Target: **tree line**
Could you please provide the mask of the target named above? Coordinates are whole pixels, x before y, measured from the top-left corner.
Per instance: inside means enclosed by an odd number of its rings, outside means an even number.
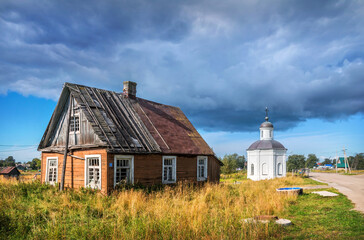
[[[308,154],[307,158],[306,159],[304,155],[298,155],[294,154],[296,155],[291,155],[288,157],[287,166],[287,171],[290,171],[305,168],[310,168],[317,167],[318,165],[319,160],[316,156],[315,154]],[[364,153],[360,153],[353,156],[349,156],[348,158],[348,162],[351,168],[355,170],[360,170],[364,169]],[[322,164],[330,164],[335,165],[336,163],[336,159],[333,159],[325,158]]]
[[[307,154],[307,158],[303,155],[294,154],[288,157],[287,166],[287,171],[297,170],[304,168],[312,168],[318,166],[319,158],[314,154]],[[245,156],[241,156],[236,153],[232,154],[226,154],[222,159],[220,156],[219,160],[225,165],[221,167],[221,173],[226,174],[234,173],[238,171],[237,169],[246,169],[246,161]],[[364,153],[360,153],[353,156],[349,156],[348,161],[351,168],[355,170],[360,170],[364,169]],[[327,158],[321,164],[336,164],[336,160]]]
[[[245,156],[240,156],[236,153],[232,154],[226,154],[222,159],[220,156],[219,160],[225,165],[221,167],[221,173],[226,174],[237,172],[237,169],[244,169],[245,167],[246,159],[245,161]]]
[[[0,167],[16,166],[18,164],[23,164],[20,162],[16,162],[16,161],[13,156],[9,156],[5,159],[0,159]],[[41,160],[37,158],[33,158],[32,161],[29,161],[25,164],[29,164],[29,167],[34,170],[39,170],[41,166]]]

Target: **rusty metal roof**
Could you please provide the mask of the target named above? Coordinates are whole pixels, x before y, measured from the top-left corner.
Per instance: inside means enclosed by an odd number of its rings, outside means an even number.
[[[215,155],[211,149],[184,114],[180,108],[161,104],[139,98],[137,98],[137,102],[135,102],[134,106],[142,120],[160,147],[163,153],[188,154],[192,154]]]
[[[70,83],[66,83],[60,97],[58,104],[39,146],[38,151],[49,147],[50,139],[59,118],[61,110],[67,102],[71,93],[90,123],[95,133],[110,151],[119,152],[142,153],[194,154],[205,155],[215,155],[211,149],[199,134],[181,110],[176,107],[161,104],[139,98],[127,98],[121,93],[84,86]]]
[[[11,167],[6,167],[0,168],[0,175],[7,175],[11,173],[13,171],[15,172],[13,173],[18,173],[18,175],[20,174],[19,170],[14,166],[13,167],[9,166]]]

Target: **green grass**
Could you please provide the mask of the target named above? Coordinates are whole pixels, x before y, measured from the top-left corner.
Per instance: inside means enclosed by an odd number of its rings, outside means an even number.
[[[229,183],[240,182],[247,179],[247,172],[246,170],[235,173],[227,174],[221,174],[220,178],[220,182]]]
[[[280,217],[291,220],[294,225],[284,228],[281,238],[286,239],[364,239],[364,218],[363,214],[353,210],[353,204],[345,196],[334,189],[329,189],[329,191],[340,194],[336,197],[324,197],[310,192],[314,191],[318,191],[317,189],[315,190],[305,190],[303,195],[302,195],[284,211]]]
[[[328,185],[325,183],[319,182],[307,177],[303,177],[304,183],[303,185]]]
[[[0,239],[364,239],[364,216],[356,211],[351,211],[353,205],[342,193],[337,197],[328,198],[309,193],[314,190],[305,190],[303,195],[299,197],[277,193],[276,188],[286,186],[301,186],[322,184],[307,178],[291,177],[254,182],[246,179],[245,172],[222,177],[225,183],[240,181],[242,184],[207,184],[201,187],[179,184],[174,187],[165,186],[161,189],[150,191],[139,189],[125,189],[108,196],[86,189],[78,191],[70,190],[59,192],[55,187],[34,182],[0,182]],[[294,225],[285,228],[272,224],[243,224],[242,219],[267,214],[272,214],[282,218],[290,219]]]

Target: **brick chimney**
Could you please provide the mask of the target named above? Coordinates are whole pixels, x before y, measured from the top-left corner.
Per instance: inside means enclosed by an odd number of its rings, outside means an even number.
[[[132,99],[136,98],[136,87],[137,83],[130,81],[124,81],[123,84],[123,90],[124,96],[130,98],[134,98]]]

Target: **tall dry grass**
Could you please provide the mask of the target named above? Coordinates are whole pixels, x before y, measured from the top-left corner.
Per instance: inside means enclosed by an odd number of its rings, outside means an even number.
[[[152,192],[134,189],[115,192],[109,196],[104,196],[89,190],[59,192],[55,187],[34,182],[29,183],[0,180],[0,237],[51,239],[67,238],[74,239],[236,239],[259,239],[279,236],[279,228],[273,224],[246,224],[242,219],[258,215],[269,214],[279,215],[282,210],[289,204],[295,201],[297,197],[293,195],[288,196],[277,193],[276,188],[284,186],[305,184],[301,178],[293,177],[255,182],[247,180],[238,185],[228,184],[206,184],[203,188],[181,183],[174,187],[168,186],[161,190]]]

